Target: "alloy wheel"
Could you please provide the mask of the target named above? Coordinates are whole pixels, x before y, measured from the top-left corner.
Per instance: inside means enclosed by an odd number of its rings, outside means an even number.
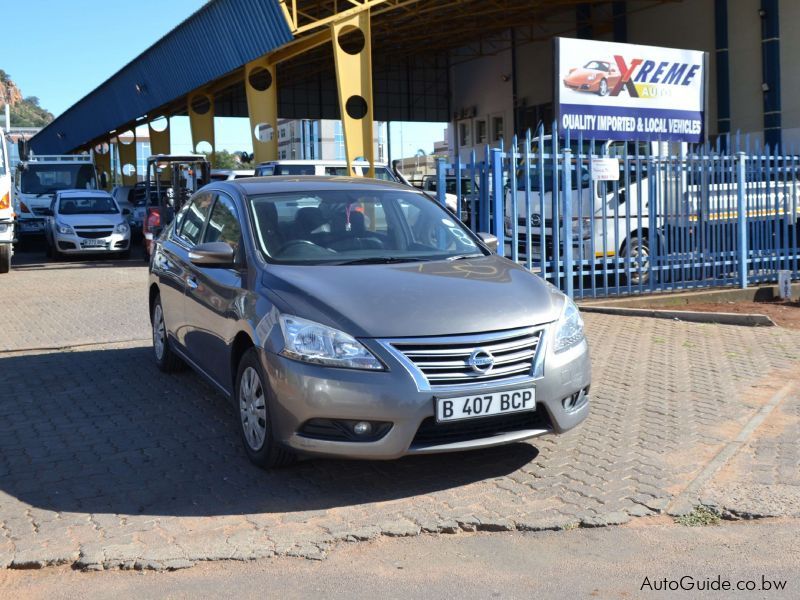
[[[166,333],[162,308],[160,303],[155,306],[153,318],[153,343],[156,359],[160,361],[164,358],[164,354],[166,345]]]

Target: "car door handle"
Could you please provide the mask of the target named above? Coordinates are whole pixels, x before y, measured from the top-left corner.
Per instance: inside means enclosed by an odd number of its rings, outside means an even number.
[[[197,289],[199,284],[197,282],[194,278],[195,277],[188,277],[186,281],[188,287],[193,290]]]

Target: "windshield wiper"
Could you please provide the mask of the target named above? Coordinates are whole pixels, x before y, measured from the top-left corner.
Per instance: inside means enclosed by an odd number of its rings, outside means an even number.
[[[373,264],[388,264],[410,262],[417,262],[428,261],[432,259],[417,257],[367,257],[363,258],[344,261],[337,261],[328,264],[341,265]]]
[[[445,260],[452,261],[463,260],[467,259],[476,258],[481,258],[485,256],[479,253],[474,253],[472,254],[468,254],[460,255],[449,257]]]

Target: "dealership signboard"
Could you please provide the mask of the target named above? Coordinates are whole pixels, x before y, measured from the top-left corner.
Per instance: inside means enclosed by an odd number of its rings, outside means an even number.
[[[617,140],[657,140],[697,143],[705,140],[704,122],[706,95],[706,54],[701,51],[685,50],[567,38],[556,38],[556,110],[559,129],[562,133],[569,130],[574,138],[581,134],[586,138]]]

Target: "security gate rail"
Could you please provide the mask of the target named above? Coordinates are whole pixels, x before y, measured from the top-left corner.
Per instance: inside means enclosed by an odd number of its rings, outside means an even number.
[[[779,271],[790,271],[792,278],[798,278],[798,173],[800,157],[750,143],[749,137],[720,138],[715,146],[674,146],[659,141],[618,143],[548,136],[541,127],[535,137],[528,131],[522,143],[515,137],[508,149],[485,147],[485,160],[477,161],[473,150],[469,162],[437,163],[437,198],[444,203],[447,176],[454,176],[458,216],[474,230],[492,232],[498,239],[498,252],[534,271],[570,295],[579,298],[640,294],[719,286],[740,286],[777,280]],[[470,193],[462,193],[462,181],[471,181]]]

